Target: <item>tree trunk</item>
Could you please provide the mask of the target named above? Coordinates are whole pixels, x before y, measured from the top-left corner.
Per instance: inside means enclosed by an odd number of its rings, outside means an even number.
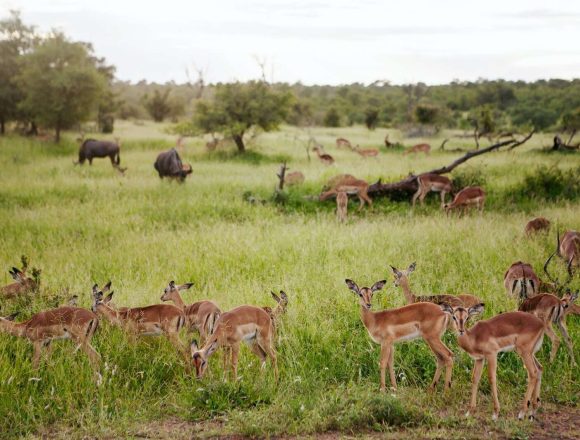
[[[244,153],[245,151],[245,146],[243,140],[243,134],[235,134],[234,136],[233,134],[233,139],[240,153]]]
[[[55,131],[55,142],[58,143],[60,142],[60,135],[61,129],[60,124],[57,123]]]
[[[5,120],[2,116],[2,118],[0,118],[0,135],[4,135],[5,133]]]

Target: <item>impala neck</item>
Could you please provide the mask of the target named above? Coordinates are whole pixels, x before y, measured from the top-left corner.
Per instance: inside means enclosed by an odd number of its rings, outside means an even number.
[[[369,332],[373,328],[375,320],[374,317],[374,313],[370,310],[363,306],[361,306],[360,311],[361,320]]]
[[[175,305],[183,311],[184,310],[185,310],[186,305],[178,292],[176,292],[176,294],[172,296],[171,300],[172,300]]]
[[[26,328],[25,323],[15,323],[11,321],[7,320],[3,318],[0,318],[0,331],[3,332],[8,333],[14,336],[21,337],[25,337],[25,332]]]
[[[97,310],[99,312],[109,321],[114,324],[119,325],[120,325],[121,321],[119,316],[119,312],[113,309],[112,308],[105,304],[100,304]]]
[[[407,276],[404,276],[400,278],[399,282],[404,294],[408,304],[412,304],[416,301],[416,297],[415,296],[412,292],[410,288],[409,283]]]
[[[456,329],[457,334],[457,338],[458,344],[462,349],[468,353],[471,353],[473,344],[472,336],[470,329],[465,328],[465,332],[463,335],[459,335],[459,333]]]

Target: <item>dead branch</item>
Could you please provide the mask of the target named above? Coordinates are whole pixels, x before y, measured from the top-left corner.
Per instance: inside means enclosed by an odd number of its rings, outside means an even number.
[[[284,185],[285,176],[287,169],[286,162],[283,162],[281,166],[280,167],[280,172],[276,174],[279,180],[279,182],[277,186],[276,191],[279,192],[283,191]]]

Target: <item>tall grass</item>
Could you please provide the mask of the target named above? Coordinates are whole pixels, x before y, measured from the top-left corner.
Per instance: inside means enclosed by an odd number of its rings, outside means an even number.
[[[76,145],[66,141],[62,146],[42,145],[16,137],[0,138],[0,267],[11,268],[23,253],[43,271],[40,293],[30,302],[0,300],[3,316],[21,308],[23,319],[44,308],[64,303],[69,295],[79,294],[81,306],[90,307],[90,286],[112,280],[117,305],[135,306],[157,303],[169,279],[196,284],[185,296],[187,303],[210,297],[226,310],[241,304],[273,305],[268,291],[284,289],[290,297],[289,309],[277,333],[281,380],[277,386],[270,371],[261,376],[257,359],[243,348],[239,367],[240,382],[223,383],[220,355],[211,358],[211,373],[201,382],[185,375],[181,359],[164,338],[142,338],[134,345],[119,331],[103,323],[93,341],[103,360],[104,385],[96,387],[87,359],[68,342],[57,343],[51,358],[37,373],[31,370],[31,345],[10,336],[0,334],[0,435],[7,437],[42,432],[52,426],[64,426],[86,433],[125,433],[139,423],[169,417],[197,421],[220,418],[226,431],[256,436],[340,430],[348,432],[442,426],[458,430],[467,423],[457,418],[467,403],[472,362],[458,347],[452,334],[444,339],[456,354],[453,394],[428,396],[424,391],[436,369],[433,356],[421,340],[396,346],[395,367],[400,386],[398,394],[378,394],[378,347],[371,342],[359,318],[358,303],[343,283],[348,276],[364,286],[390,276],[388,264],[403,267],[416,260],[418,270],[411,276],[411,287],[419,293],[474,293],[486,302],[486,317],[516,308],[515,302],[506,296],[501,282],[505,269],[518,258],[530,262],[538,272],[555,243],[555,233],[530,240],[523,238],[523,227],[532,214],[545,216],[563,227],[580,228],[578,194],[528,198],[516,189],[528,183],[531,171],[544,164],[558,167],[564,175],[580,165],[578,157],[567,155],[564,161],[537,151],[540,141],[509,153],[490,154],[471,161],[472,174],[462,170],[461,178],[484,178],[490,201],[484,216],[446,217],[438,210],[438,196],[430,196],[428,205],[411,213],[408,203],[376,200],[374,208],[357,214],[352,203],[346,226],[335,222],[332,203],[314,202],[303,197],[317,192],[328,177],[347,172],[369,180],[387,180],[450,162],[457,154],[435,151],[428,157],[382,151],[378,161],[333,148],[334,137],[345,136],[362,146],[379,146],[384,133],[369,133],[360,128],[338,130],[316,129],[316,136],[338,160],[330,169],[308,158],[295,130],[287,127],[282,132],[262,135],[254,144],[249,159],[226,152],[204,153],[201,140],[191,141],[182,156],[193,164],[193,174],[184,185],[159,180],[152,167],[157,152],[172,145],[169,139],[140,141],[137,133],[123,143],[122,164],[129,168],[124,177],[115,172],[107,161],[95,161],[94,166],[73,167]],[[539,358],[546,368],[543,383],[544,400],[577,406],[580,383],[565,350],[560,350],[554,364],[548,364],[549,342],[545,342]],[[509,353],[500,355],[498,378],[504,416],[513,415],[525,389],[526,375],[518,356]],[[279,160],[287,160],[292,170],[302,170],[308,179],[303,187],[290,189],[285,204],[271,203]],[[404,305],[403,294],[390,284],[375,300],[374,309]],[[489,416],[488,385],[484,379],[481,389],[481,416]],[[580,328],[577,319],[569,319],[570,335],[578,343]],[[267,203],[250,204],[243,197],[247,190]],[[509,423],[501,427],[509,434],[520,427]],[[0,284],[10,282],[7,270],[0,275]]]

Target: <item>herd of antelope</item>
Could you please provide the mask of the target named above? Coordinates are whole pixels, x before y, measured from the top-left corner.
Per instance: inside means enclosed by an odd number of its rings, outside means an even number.
[[[580,314],[580,308],[574,303],[579,294],[566,289],[580,263],[580,234],[569,229],[560,240],[559,232],[556,251],[544,263],[544,271],[549,281],[540,280],[530,265],[521,261],[514,262],[504,275],[504,285],[507,293],[519,301],[519,311],[502,313],[487,320],[481,320],[468,328],[467,323],[484,312],[484,304],[480,298],[467,293],[416,296],[410,288],[409,277],[416,269],[415,262],[403,271],[391,266],[395,287],[400,287],[408,305],[402,307],[372,312],[372,296],[386,285],[386,280],[378,281],[370,287],[360,287],[351,279],[345,279],[347,287],[359,297],[361,320],[373,342],[380,344],[380,391],[386,391],[386,372],[388,368],[391,387],[396,390],[397,386],[394,368],[394,343],[422,338],[436,357],[436,370],[429,389],[434,391],[445,369],[444,390],[451,388],[453,353],[441,340],[447,329],[456,332],[458,344],[474,361],[471,395],[467,416],[475,411],[478,386],[486,360],[493,401],[493,419],[497,419],[500,410],[496,380],[498,353],[513,350],[521,357],[528,375],[527,387],[519,416],[533,418],[540,404],[540,391],[543,368],[536,357],[545,333],[552,342],[550,362],[554,361],[560,342],[551,324],[556,324],[562,334],[574,366],[575,358],[565,321],[567,314]],[[76,307],[76,298],[72,304],[34,314],[27,322],[13,322],[17,314],[0,318],[0,331],[28,339],[33,345],[33,369],[39,368],[43,349],[49,356],[52,340],[70,339],[86,353],[100,383],[100,356],[90,343],[102,320],[120,328],[133,340],[138,336],[165,336],[184,360],[186,372],[190,372],[193,364],[197,378],[202,378],[209,365],[209,359],[219,348],[223,349],[224,375],[226,379],[228,357],[235,380],[241,342],[247,343],[251,351],[260,359],[263,370],[269,357],[277,382],[278,374],[275,338],[278,321],[289,305],[286,292],[271,293],[277,304],[276,308],[242,305],[224,313],[214,301],[204,300],[187,305],[179,292],[192,288],[193,283],[178,284],[171,280],[159,300],[174,304],[155,304],[143,307],[116,307],[112,301],[111,281],[100,288],[96,283],[92,288],[92,310]],[[23,256],[23,269],[13,268],[9,271],[16,282],[0,289],[0,296],[7,298],[22,295],[38,287],[38,269],[32,278],[27,276],[28,260]],[[557,254],[565,261],[568,275],[567,280],[563,282],[549,274],[549,264]],[[537,218],[526,224],[525,232],[529,235],[549,228],[550,222],[544,218]],[[180,338],[182,328],[199,333],[201,344],[194,340],[188,347]]]

